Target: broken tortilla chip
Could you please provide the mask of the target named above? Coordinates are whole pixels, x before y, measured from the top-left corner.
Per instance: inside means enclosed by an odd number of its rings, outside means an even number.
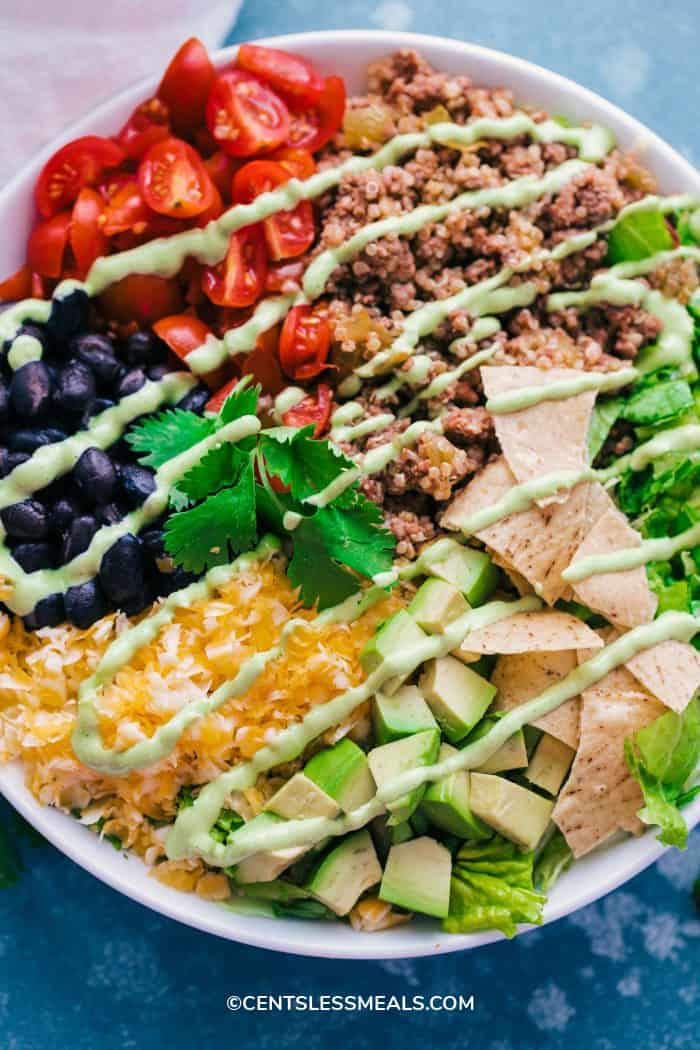
[[[576,654],[571,651],[519,653],[499,656],[491,680],[498,690],[494,702],[494,710],[510,710],[537,696],[566,677],[576,666]],[[574,749],[577,747],[579,735],[579,697],[574,697],[561,705],[553,711],[532,723],[536,727],[550,734]]]
[[[459,656],[460,650],[470,653],[493,654],[548,652],[602,647],[603,643],[596,633],[581,620],[566,612],[555,610],[544,610],[532,612],[521,612],[469,632],[455,655]]]
[[[544,401],[519,411],[494,415],[495,432],[509,467],[519,482],[525,482],[561,470],[580,470],[588,465],[587,440],[588,430],[596,396],[593,390],[560,400]],[[543,369],[527,366],[481,366],[481,376],[487,398],[533,386],[543,386],[556,382],[580,378],[580,371],[561,368]],[[540,506],[565,502],[567,493],[559,493],[540,501]]]
[[[636,814],[643,804],[641,790],[629,771],[624,758],[624,739],[658,718],[664,711],[663,705],[640,688],[638,682],[626,668],[617,668],[595,685],[583,691],[581,697],[579,746],[568,779],[557,800],[552,816],[576,858],[584,855],[620,830],[639,835],[644,827]]]
[[[700,686],[700,653],[692,645],[674,640],[668,640],[639,653],[626,663],[626,667],[643,686],[651,694],[675,712],[682,713],[693,698]]]
[[[640,567],[622,572],[611,572],[594,575],[573,584],[573,592],[578,601],[620,626],[629,628],[650,622],[654,618],[657,600],[650,588],[645,567]],[[571,564],[585,557],[629,549],[641,544],[641,538],[628,522],[624,514],[612,504],[592,527],[576,551]]]

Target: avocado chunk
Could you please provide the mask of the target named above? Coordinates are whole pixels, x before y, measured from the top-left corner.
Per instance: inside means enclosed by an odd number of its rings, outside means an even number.
[[[420,587],[409,606],[408,610],[420,628],[429,634],[442,633],[448,625],[469,611],[470,606],[460,591],[450,583],[438,578],[428,578]]]
[[[470,785],[468,771],[461,770],[429,785],[422,800],[419,812],[423,815],[435,826],[461,839],[489,838],[493,831],[474,817],[469,804]],[[440,761],[458,753],[457,749],[442,743],[439,755]]]
[[[348,812],[362,805],[371,799],[375,792],[375,785],[368,764],[366,754],[351,739],[345,738],[332,747],[321,751],[311,758],[304,768],[304,775],[323,792],[338,804],[341,810]]]
[[[499,776],[472,771],[470,775],[470,803],[472,811],[476,816],[505,837],[529,849],[534,849],[541,838],[549,822],[554,803],[533,792]]]
[[[420,732],[375,748],[368,753],[368,762],[375,781],[379,788],[400,774],[420,766],[425,766],[434,763],[438,755],[440,735],[438,729]],[[422,784],[417,788],[387,805],[390,815],[387,823],[392,826],[399,824],[410,817],[419,804],[426,790],[426,785]]]
[[[310,848],[307,846],[299,846],[283,849],[256,853],[244,859],[236,865],[234,878],[236,882],[243,884],[258,882],[269,882],[275,879],[286,869],[298,860]],[[254,825],[260,827],[279,823],[280,818],[273,813],[263,812],[248,822],[248,826]]]
[[[300,819],[314,817],[334,817],[339,813],[340,807],[336,800],[328,794],[303,772],[297,772],[265,803],[264,809],[286,819]]]
[[[360,663],[367,674],[371,674],[387,663],[391,666],[392,662],[402,650],[410,655],[428,637],[421,629],[406,610],[402,609],[389,618],[366,644],[360,654]],[[399,688],[405,678],[413,671],[411,667],[406,673],[397,672],[389,676],[381,688],[385,694],[391,695]]]
[[[449,907],[450,885],[452,862],[450,852],[433,838],[424,836],[391,847],[388,857],[379,893],[380,899],[405,909],[440,918],[447,916]]]
[[[465,737],[481,718],[491,703],[496,693],[496,687],[450,655],[429,661],[420,679],[420,685],[426,700],[442,729],[444,736],[452,743],[457,743]]]
[[[478,772],[495,773],[527,767],[528,762],[527,753],[523,731],[520,729],[503,744],[482,766],[478,767]]]
[[[470,605],[475,607],[486,602],[496,588],[499,578],[499,571],[486,552],[467,547],[453,540],[443,540],[441,549],[445,551],[444,557],[430,564],[430,574],[451,584],[462,593]]]
[[[525,773],[525,777],[533,784],[553,795],[557,794],[567,775],[575,754],[574,750],[564,743],[549,734],[544,733],[538,743]]]
[[[437,723],[417,686],[403,686],[390,697],[380,692],[376,696],[373,702],[373,720],[375,735],[378,744],[385,744],[428,729],[437,729]]]
[[[367,830],[361,830],[348,836],[325,857],[308,883],[307,888],[315,897],[338,915],[343,916],[349,912],[363,893],[381,880],[382,870],[370,835]]]

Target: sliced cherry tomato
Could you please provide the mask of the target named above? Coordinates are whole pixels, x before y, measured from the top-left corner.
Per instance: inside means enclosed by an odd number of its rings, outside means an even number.
[[[236,64],[241,68],[259,76],[284,96],[313,106],[319,102],[324,86],[323,79],[312,64],[301,56],[281,50],[250,44],[242,44],[238,50]]]
[[[0,302],[13,302],[27,298],[32,295],[32,272],[29,267],[25,263],[21,268],[4,280],[0,281]]]
[[[116,140],[130,158],[139,159],[145,154],[150,147],[171,136],[168,108],[161,99],[154,97],[137,106],[116,137]]]
[[[279,340],[280,326],[275,326],[258,336],[255,349],[243,359],[240,368],[242,376],[248,375],[252,376],[253,380],[261,385],[263,393],[275,396],[287,385],[281,370],[277,353]]]
[[[218,150],[204,161],[204,165],[212,181],[219,191],[223,200],[228,204],[231,200],[231,194],[232,180],[241,163],[221,150]]]
[[[204,44],[198,38],[190,38],[178,50],[168,66],[157,91],[157,97],[168,107],[172,125],[176,132],[183,135],[191,134],[199,125],[203,124],[207,98],[216,74]]]
[[[207,210],[214,201],[214,187],[201,159],[197,152],[185,142],[179,139],[169,138],[150,148],[139,165],[138,180],[143,198],[149,207],[160,214],[173,217],[188,218],[198,215]]]
[[[272,293],[287,292],[291,290],[300,288],[303,275],[308,265],[308,258],[291,260],[269,265],[266,277],[265,291]]]
[[[140,234],[146,230],[148,222],[153,214],[144,202],[138,181],[135,176],[125,178],[120,182],[111,185],[106,194],[108,198],[104,212],[104,223],[103,228],[106,236],[111,237],[121,233],[129,232]]]
[[[292,211],[279,212],[262,221],[269,253],[274,260],[296,257],[306,251],[313,242],[315,235],[313,211],[310,201],[300,201]],[[291,173],[279,163],[266,160],[256,160],[244,165],[233,178],[232,196],[235,203],[249,203],[261,193],[269,191],[291,179]]]
[[[152,325],[161,318],[180,311],[183,304],[179,283],[173,278],[164,278],[154,275],[146,275],[132,274],[108,287],[99,297],[99,305],[105,316],[109,319],[124,323],[135,322],[141,327]]]
[[[104,200],[98,191],[86,186],[80,192],[73,207],[70,231],[70,241],[79,277],[84,278],[95,260],[106,252],[107,242],[103,227],[104,226],[103,213],[105,206]]]
[[[314,437],[319,438],[327,429],[330,418],[332,403],[332,396],[331,387],[320,383],[317,389],[316,396],[308,395],[296,405],[282,416],[282,421],[285,425],[300,428],[314,424]]]
[[[215,266],[205,268],[202,277],[202,287],[209,300],[220,306],[241,307],[251,305],[259,299],[264,288],[267,265],[264,235],[261,228],[258,224],[244,227],[233,233],[230,240],[226,258]]]
[[[154,331],[181,360],[185,360],[192,351],[203,344],[211,333],[209,327],[198,318],[189,314],[177,314],[163,317],[153,325]]]
[[[194,219],[193,225],[199,227],[204,227],[210,222],[220,217],[224,210],[224,204],[220,193],[216,186],[212,182],[212,201],[208,208]]]
[[[121,146],[109,139],[96,136],[85,136],[69,143],[57,151],[49,160],[42,170],[35,186],[35,197],[38,209],[43,217],[50,217],[72,204],[82,187],[96,185],[105,170],[117,167],[125,159],[125,153]]]
[[[229,395],[239,382],[239,377],[235,377],[223,385],[209,400],[206,404],[204,411],[211,414],[218,414]]]
[[[324,370],[331,343],[331,331],[329,323],[325,316],[308,305],[293,306],[284,321],[279,344],[280,363],[285,374],[294,380],[306,380],[314,378]]]
[[[58,278],[62,275],[64,258],[68,242],[71,220],[71,211],[64,211],[36,224],[29,237],[27,247],[27,260],[30,268],[45,277]]]
[[[287,140],[290,128],[289,110],[283,100],[270,88],[256,77],[241,70],[230,70],[218,76],[214,82],[206,105],[206,118],[207,126],[222,149],[233,156],[249,156],[260,151],[273,149]]]
[[[316,172],[316,166],[313,156],[308,150],[289,147],[281,147],[270,154],[267,159],[274,160],[287,170],[291,176],[302,180],[308,178]]]
[[[290,131],[287,141],[289,146],[316,152],[330,140],[342,124],[345,108],[346,95],[344,82],[341,77],[330,76],[325,79],[323,92],[317,107],[294,110],[291,114]]]

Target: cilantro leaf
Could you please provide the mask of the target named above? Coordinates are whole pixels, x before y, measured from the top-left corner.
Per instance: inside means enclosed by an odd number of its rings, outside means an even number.
[[[353,465],[347,458],[333,449],[329,442],[313,439],[313,425],[297,430],[281,428],[277,431],[269,431],[261,438],[261,447],[269,472],[278,477],[288,486],[294,499],[303,500],[323,489],[346,469],[352,469]]]
[[[254,545],[257,537],[257,528],[255,508],[255,487],[252,463],[250,459],[242,470],[235,488],[223,489],[200,504],[188,510],[178,512],[170,516],[166,523],[164,532],[165,548],[178,564],[183,566],[187,571],[200,572],[211,566],[228,563],[232,555],[248,550]]]
[[[190,503],[196,503],[217,492],[222,488],[236,485],[246,465],[250,460],[250,454],[243,447],[242,442],[236,445],[227,443],[213,449],[181,478],[177,487]]]
[[[260,386],[249,386],[249,377],[244,377],[233,389],[222,406],[216,421],[217,427],[225,425],[247,415],[256,415],[258,400],[261,390]]]
[[[138,459],[142,465],[157,469],[169,460],[186,451],[213,433],[215,429],[214,421],[189,411],[178,409],[170,409],[153,416],[148,417],[137,424],[125,435],[126,440],[136,452],[146,453]]]
[[[617,221],[610,232],[608,243],[608,263],[614,264],[626,261],[640,260],[673,247],[673,239],[661,211],[657,209],[631,211]]]
[[[333,606],[343,601],[358,590],[358,582],[356,578],[336,564],[328,554],[325,534],[318,524],[316,515],[302,521],[293,534],[294,554],[288,566],[287,572],[292,584],[300,589],[301,598],[305,605],[311,606],[317,601],[319,611]]]
[[[395,539],[390,531],[381,527],[382,516],[378,506],[359,495],[352,507],[344,508],[331,505],[318,511],[313,520],[325,539],[325,547],[329,556],[368,578],[392,568]]]

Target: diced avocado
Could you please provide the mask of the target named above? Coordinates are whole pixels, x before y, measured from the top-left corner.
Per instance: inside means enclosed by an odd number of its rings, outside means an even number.
[[[565,779],[575,754],[574,750],[564,743],[549,734],[544,732],[536,748],[525,773],[525,777],[533,784],[551,794],[556,795]]]
[[[297,772],[266,802],[265,810],[287,819],[315,817],[335,817],[341,808],[336,801],[303,772]]]
[[[475,607],[484,603],[491,595],[497,586],[499,578],[499,571],[486,552],[463,546],[456,541],[442,540],[441,549],[445,551],[444,557],[430,564],[430,574],[451,584],[463,594],[471,606]]]
[[[452,859],[448,850],[434,839],[424,836],[392,847],[389,853],[379,893],[380,899],[411,911],[442,918],[448,914],[449,905]]]
[[[494,773],[523,768],[529,764],[523,731],[520,729],[503,744],[482,766],[478,767],[479,772]]]
[[[438,756],[440,735],[437,729],[422,732],[375,748],[369,752],[368,762],[376,784],[380,787],[400,774],[420,766],[431,765]],[[425,793],[426,785],[420,786],[387,806],[390,812],[388,824],[394,826],[408,819],[417,807]]]
[[[373,721],[376,739],[379,744],[384,744],[425,730],[437,728],[437,724],[419,689],[414,686],[403,686],[390,697],[380,692],[376,696],[373,702]]]
[[[414,838],[414,831],[410,821],[408,820],[390,828],[390,841],[392,845],[396,845]]]
[[[375,794],[375,784],[368,766],[366,754],[351,740],[344,738],[337,744],[316,754],[306,765],[304,769],[305,776],[316,784],[327,796],[336,801],[341,810],[347,812],[367,802]]]
[[[326,856],[308,883],[308,890],[319,900],[338,915],[346,915],[365,891],[378,883],[382,876],[382,870],[370,835],[367,830],[361,830],[348,836]]]
[[[400,650],[411,654],[415,648],[425,641],[426,635],[406,610],[402,609],[389,618],[366,644],[360,654],[360,662],[366,673],[371,674],[386,662],[390,663]],[[382,689],[385,694],[390,695],[398,689],[407,675],[397,673],[390,676],[383,684]]]
[[[418,625],[429,634],[441,633],[451,623],[469,611],[470,606],[460,591],[450,583],[438,578],[428,578],[420,587],[409,606],[408,610]]]
[[[257,882],[269,882],[275,879],[285,870],[298,860],[309,849],[307,845],[277,850],[257,853],[239,862],[235,869],[235,881],[242,884]],[[246,826],[262,827],[279,823],[281,818],[270,812],[263,812],[248,822]]]
[[[420,686],[427,702],[448,741],[456,743],[463,739],[481,718],[491,703],[496,693],[496,687],[450,655],[429,661],[420,679]]]
[[[472,811],[476,816],[507,838],[529,849],[535,848],[546,828],[550,818],[554,803],[502,777],[473,771],[470,775],[470,803]]]
[[[493,832],[472,815],[469,803],[469,774],[465,771],[459,771],[429,785],[422,800],[419,812],[426,817],[435,826],[461,839],[489,838]],[[456,749],[444,743],[440,748],[439,761],[457,753]]]

